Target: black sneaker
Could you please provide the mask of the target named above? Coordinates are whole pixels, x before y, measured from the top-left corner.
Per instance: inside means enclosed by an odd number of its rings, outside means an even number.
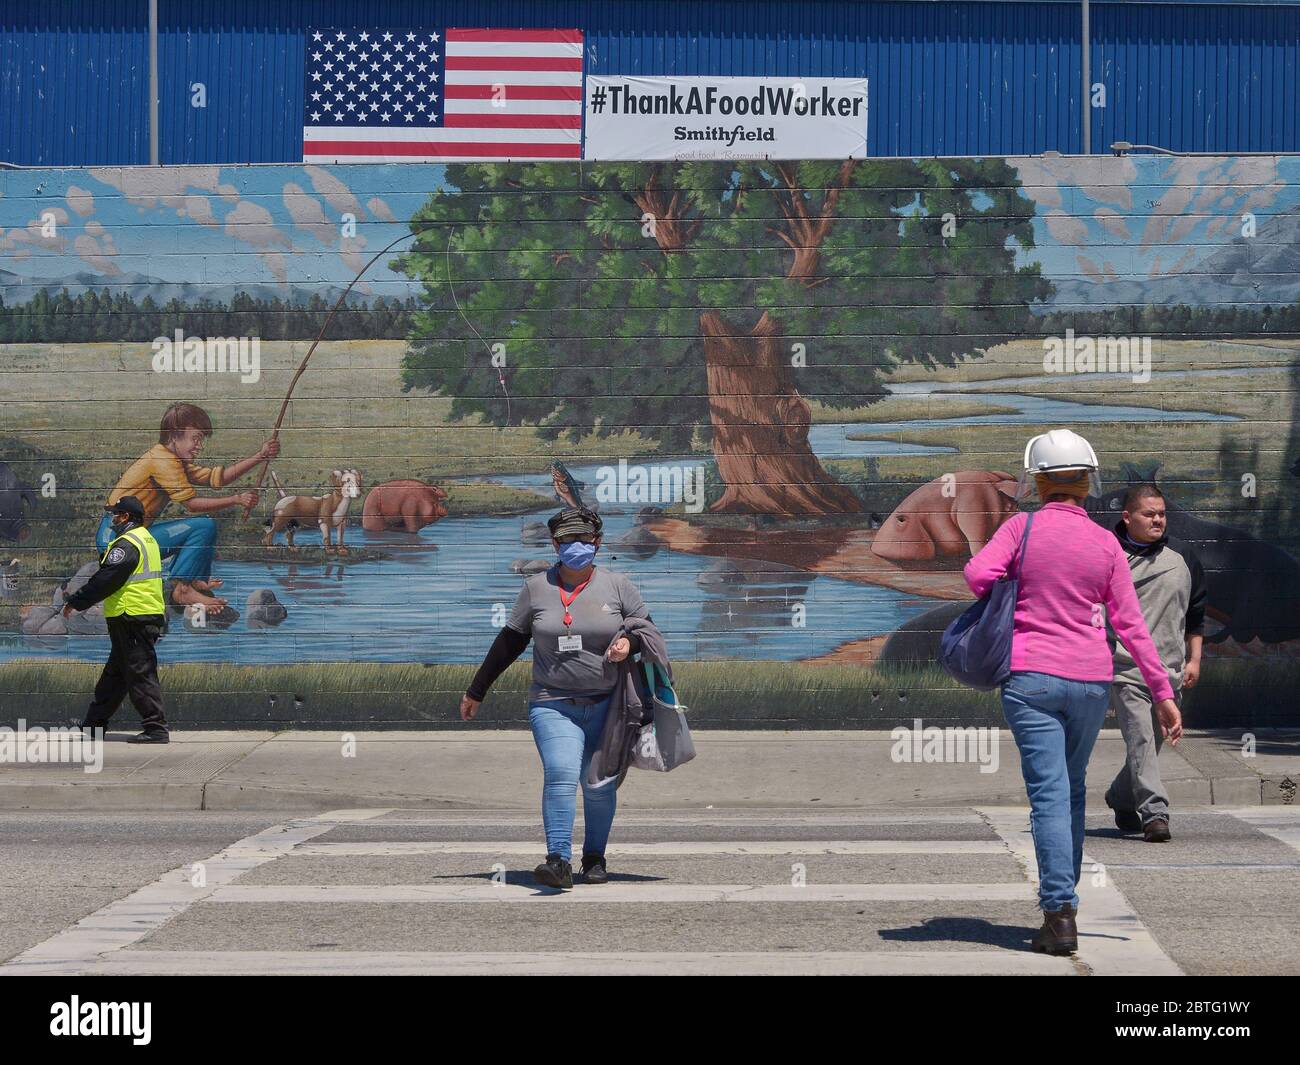
[[[581,873],[584,883],[591,885],[607,884],[608,880],[608,874],[603,854],[584,853],[582,857],[582,864]]]
[[[144,731],[129,738],[128,742],[142,744],[166,744],[170,742],[169,733],[162,731]]]
[[[1126,833],[1136,833],[1143,831],[1143,825],[1141,819],[1135,811],[1126,811],[1111,807],[1116,825],[1119,830]]]
[[[546,856],[546,861],[535,868],[534,873],[535,880],[540,884],[553,888],[566,889],[573,887],[572,867],[570,863],[562,858],[557,854],[551,853]]]

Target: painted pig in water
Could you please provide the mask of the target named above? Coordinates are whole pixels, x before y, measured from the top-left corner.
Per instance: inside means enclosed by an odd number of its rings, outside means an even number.
[[[24,503],[30,508],[34,509],[36,505],[36,494],[23,484],[7,463],[0,462],[0,538],[22,542],[30,536],[31,530],[25,520],[26,514],[23,508]]]
[[[445,517],[448,512],[443,503],[448,497],[443,489],[415,479],[402,479],[382,483],[371,489],[364,500],[362,526],[367,531],[381,531],[391,528],[403,528],[407,533],[412,533]]]
[[[1220,642],[1230,637],[1241,644],[1256,638],[1267,644],[1300,638],[1300,562],[1282,549],[1259,539],[1242,530],[1198,517],[1173,503],[1166,494],[1167,533],[1191,545],[1206,572],[1208,616],[1224,625],[1222,630],[1206,637],[1208,642]],[[1111,530],[1121,519],[1126,488],[1086,501],[1090,513],[1096,521]],[[1129,474],[1132,482],[1150,480]]]
[[[909,494],[881,525],[872,543],[872,551],[880,557],[897,562],[925,562],[944,556],[970,557],[983,548],[999,526],[1016,511],[1016,479],[1002,471],[959,471],[936,479]]]

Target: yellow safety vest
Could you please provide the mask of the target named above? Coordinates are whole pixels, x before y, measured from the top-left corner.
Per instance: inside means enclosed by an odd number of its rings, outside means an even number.
[[[114,539],[105,550],[105,560],[118,540],[127,539],[137,548],[139,555],[137,566],[126,583],[104,601],[104,615],[109,618],[123,615],[161,615],[165,612],[160,547],[146,528],[136,527]]]

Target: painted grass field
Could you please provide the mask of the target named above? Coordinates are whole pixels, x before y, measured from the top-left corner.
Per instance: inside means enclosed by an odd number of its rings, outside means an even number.
[[[9,397],[0,409],[0,436],[16,436],[47,453],[81,464],[93,484],[107,483],[157,439],[158,421],[169,403],[180,401],[196,402],[211,414],[216,430],[200,460],[208,464],[250,454],[270,433],[293,372],[309,346],[307,341],[262,343],[260,378],[244,384],[237,375],[153,373],[149,344],[0,345],[0,394]],[[327,470],[338,465],[363,466],[370,484],[404,476],[430,479],[541,470],[555,457],[604,459],[654,452],[656,445],[629,430],[598,441],[593,436],[559,446],[541,439],[534,428],[500,429],[480,424],[480,419],[452,420],[450,398],[401,391],[400,362],[404,345],[395,341],[322,342],[295,390],[281,432],[282,451],[275,468],[290,489],[316,489]]]
[[[476,667],[459,665],[326,664],[248,667],[189,663],[163,666],[160,671],[169,720],[181,727],[278,728],[335,728],[347,723],[376,728],[516,728],[526,726],[526,695],[531,664],[521,660],[498,679],[475,724],[460,722],[457,705]],[[740,662],[684,662],[674,665],[675,686],[694,726],[708,728],[891,728],[922,716],[927,724],[1002,725],[998,695],[960,688],[939,669],[889,669],[760,661]],[[1214,707],[1214,723],[1255,726],[1294,724],[1294,692],[1300,684],[1300,660],[1266,659],[1253,662],[1214,660],[1197,689],[1187,694],[1184,711],[1188,728],[1199,727],[1198,706]],[[0,698],[31,725],[61,725],[82,711],[100,668],[93,663],[19,659],[0,667]],[[134,721],[133,711],[125,706],[119,715],[124,729]],[[1222,706],[1235,706],[1237,716],[1224,715]]]
[[[812,423],[841,423],[845,422],[884,423],[922,418],[944,418],[948,419],[981,414],[1004,414],[1012,412],[1015,408],[988,402],[956,398],[939,400],[901,396],[888,396],[870,406],[843,410],[827,406],[814,400],[809,401]]]
[[[1151,370],[1155,373],[1192,370],[1210,370],[1241,367],[1269,367],[1295,364],[1300,358],[1300,339],[1277,338],[1211,339],[1176,339],[1154,336],[1151,340],[1152,349]],[[888,376],[891,381],[931,381],[939,383],[968,382],[1044,374],[1044,339],[1026,338],[990,347],[979,359],[967,360],[953,367],[940,366],[932,370],[913,364],[902,364]],[[1076,381],[1087,374],[1059,375],[1062,381]]]

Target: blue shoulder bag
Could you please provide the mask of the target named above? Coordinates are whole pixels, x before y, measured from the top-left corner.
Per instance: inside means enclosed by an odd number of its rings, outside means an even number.
[[[1014,577],[1010,564],[1006,574],[997,580],[987,594],[956,618],[941,635],[939,661],[949,674],[962,683],[978,690],[992,690],[1004,683],[1010,675],[1010,661],[1019,579],[1033,517],[1029,514],[1014,564]]]

